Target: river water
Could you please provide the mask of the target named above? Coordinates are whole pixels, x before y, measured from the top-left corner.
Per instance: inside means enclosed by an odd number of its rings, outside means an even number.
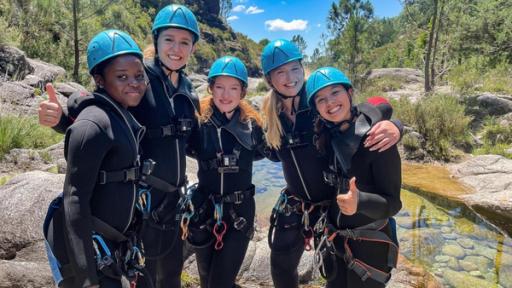
[[[396,216],[398,236],[400,243],[400,253],[413,262],[421,265],[435,275],[445,287],[484,288],[512,288],[512,239],[504,235],[465,206],[443,198],[424,195],[402,190],[401,197],[403,208]],[[258,219],[260,225],[268,225],[268,216],[284,183],[280,163],[273,163],[266,160],[255,162],[253,181],[257,188],[256,195]]]

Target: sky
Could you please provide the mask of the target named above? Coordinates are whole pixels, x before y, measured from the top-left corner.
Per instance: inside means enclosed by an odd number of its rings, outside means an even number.
[[[257,42],[265,38],[270,40],[282,38],[291,40],[292,36],[298,34],[302,36],[306,41],[307,45],[306,54],[311,55],[315,47],[318,46],[322,32],[327,32],[326,21],[329,9],[333,0],[236,0],[232,0],[233,8],[228,19],[229,23],[235,31],[240,32],[246,35]],[[374,7],[374,15],[380,18],[397,16],[403,8],[398,0],[371,0]],[[339,0],[334,0],[337,4]]]

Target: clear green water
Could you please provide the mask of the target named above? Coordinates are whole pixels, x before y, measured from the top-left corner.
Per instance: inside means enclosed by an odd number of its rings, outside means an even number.
[[[403,207],[396,217],[398,236],[400,243],[400,252],[409,259],[414,262],[422,265],[436,276],[445,287],[483,288],[494,287],[512,288],[512,239],[502,234],[484,221],[476,214],[466,207],[443,198],[416,194],[402,189],[401,196]],[[280,164],[263,160],[255,163],[253,180],[257,188],[257,193],[256,197],[258,218],[261,225],[268,225],[268,216],[280,191],[284,186],[284,182]]]

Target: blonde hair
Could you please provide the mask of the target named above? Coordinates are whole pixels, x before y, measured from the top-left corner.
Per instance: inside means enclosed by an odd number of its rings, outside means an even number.
[[[280,121],[279,116],[282,109],[282,100],[276,92],[272,85],[271,80],[269,75],[265,76],[267,82],[273,89],[265,96],[262,107],[264,121],[265,135],[266,140],[268,145],[273,149],[279,149],[281,146],[281,138],[284,134],[284,130]],[[302,65],[302,62],[300,62],[304,72],[304,82],[308,78],[310,74],[310,70]]]
[[[279,118],[279,114],[282,109],[282,105],[281,100],[278,94],[272,89],[265,97],[263,103],[262,108],[264,120],[265,136],[268,145],[273,149],[279,149],[281,146],[281,137],[284,133],[284,131]]]
[[[252,120],[254,120],[258,126],[262,126],[263,122],[259,114],[246,100],[242,99],[239,105],[241,113],[240,114],[240,121],[245,122]],[[206,123],[210,118],[213,113],[213,109],[214,105],[213,98],[212,96],[208,96],[200,100],[200,115],[198,115],[199,121],[201,123]]]

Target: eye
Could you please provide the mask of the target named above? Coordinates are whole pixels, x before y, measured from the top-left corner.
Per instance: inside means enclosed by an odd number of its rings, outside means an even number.
[[[128,76],[124,74],[120,75],[119,75],[116,77],[122,81],[126,81],[128,78]]]
[[[142,74],[137,74],[135,78],[136,80],[140,82],[145,81],[145,79],[144,74],[140,73]]]

